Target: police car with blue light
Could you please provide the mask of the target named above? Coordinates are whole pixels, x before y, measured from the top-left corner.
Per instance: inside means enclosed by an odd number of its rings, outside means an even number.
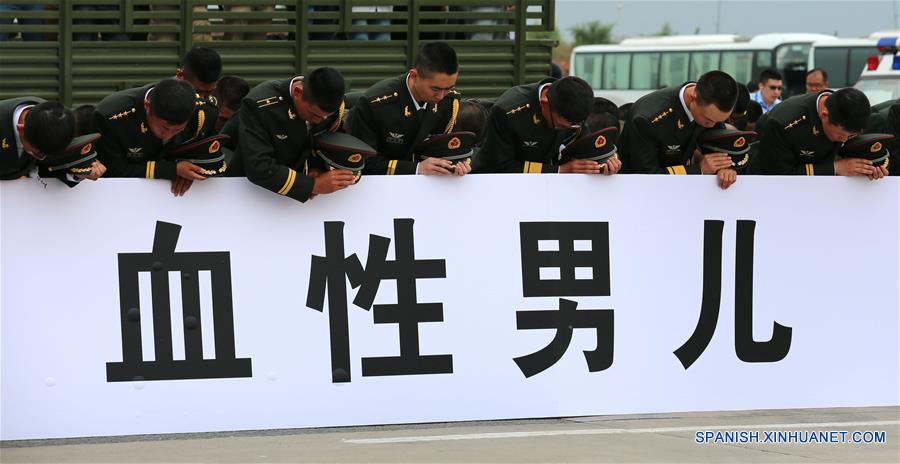
[[[862,91],[866,95],[873,106],[879,103],[900,98],[900,53],[900,38],[896,37],[881,38],[877,44],[877,54],[867,57],[866,67],[854,87]]]

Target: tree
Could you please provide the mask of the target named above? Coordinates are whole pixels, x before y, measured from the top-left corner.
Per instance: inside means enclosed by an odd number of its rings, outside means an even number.
[[[591,44],[608,44],[613,43],[611,33],[615,25],[614,23],[605,24],[598,21],[593,21],[588,23],[579,25],[571,28],[570,30],[573,34],[574,38],[574,45]]]
[[[657,33],[656,33],[652,35],[659,36],[668,36],[678,34],[673,29],[669,22],[665,22],[662,27]]]

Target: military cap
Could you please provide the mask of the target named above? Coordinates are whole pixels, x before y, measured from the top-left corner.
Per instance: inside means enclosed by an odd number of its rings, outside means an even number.
[[[560,154],[562,163],[571,160],[586,160],[595,161],[602,164],[617,153],[616,141],[619,135],[619,130],[615,127],[608,127],[583,136],[566,146]]]
[[[891,134],[871,133],[857,136],[845,143],[840,152],[840,156],[846,158],[861,158],[871,160],[875,167],[889,164],[890,153],[887,148],[887,143],[896,138]]]
[[[751,131],[745,131],[723,128],[706,129],[698,138],[698,144],[700,149],[703,154],[717,153],[724,153],[730,156],[732,161],[732,166],[740,168],[746,166],[749,162],[752,145],[758,142],[758,133]]]
[[[420,160],[430,157],[434,157],[444,159],[452,162],[463,161],[471,157],[477,140],[477,136],[474,132],[466,131],[457,131],[444,134],[435,134],[428,137],[419,143],[413,150],[417,155]]]
[[[366,157],[376,155],[377,151],[361,140],[349,134],[338,132],[325,132],[314,137],[314,153],[328,165],[330,169],[337,169],[348,170],[354,173],[356,182],[360,180],[365,163]]]
[[[223,134],[213,136],[197,140],[187,142],[174,148],[171,153],[177,161],[187,161],[202,168],[201,175],[206,177],[217,176],[224,174],[227,168],[226,158],[223,148],[223,143],[231,138],[227,135]]]
[[[96,143],[102,136],[98,133],[84,135],[74,138],[66,148],[58,155],[47,159],[48,166],[47,169],[51,172],[67,172],[77,176],[87,176],[92,170],[91,166],[97,158]]]

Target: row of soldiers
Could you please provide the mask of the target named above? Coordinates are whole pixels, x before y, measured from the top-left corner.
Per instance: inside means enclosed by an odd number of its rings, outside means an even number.
[[[350,187],[364,175],[396,175],[409,174],[463,176],[471,173],[712,174],[723,189],[733,184],[739,174],[820,175],[866,176],[874,180],[890,174],[890,152],[899,146],[900,104],[895,100],[871,108],[865,95],[853,87],[790,98],[759,119],[755,131],[741,130],[748,95],[732,77],[722,71],[710,71],[694,82],[655,91],[636,101],[621,117],[595,97],[588,83],[576,77],[552,78],[506,90],[496,101],[463,100],[455,88],[460,68],[455,50],[445,42],[424,43],[408,73],[381,81],[364,92],[347,94],[343,76],[335,68],[323,67],[289,79],[269,81],[231,96],[224,103],[215,97],[222,67],[218,53],[208,48],[195,48],[184,58],[174,77],[143,87],[117,92],[103,99],[89,115],[78,118],[61,104],[28,97],[0,102],[2,149],[0,153],[0,177],[7,179],[29,176],[56,177],[70,185],[103,177],[139,177],[171,180],[174,195],[182,195],[196,182],[215,176],[241,176],[268,190],[301,201]]]

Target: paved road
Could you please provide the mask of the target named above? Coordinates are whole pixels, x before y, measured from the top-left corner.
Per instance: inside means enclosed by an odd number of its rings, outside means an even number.
[[[300,462],[495,462],[512,463],[545,462],[900,462],[900,407],[813,409],[664,414],[416,425],[204,434],[3,442],[0,457],[1,462]],[[765,432],[847,431],[847,439],[852,440],[852,431],[884,431],[885,443],[713,443],[697,444],[696,431],[723,432],[745,432],[745,438],[751,438],[750,432],[758,432],[760,440],[765,440]]]

